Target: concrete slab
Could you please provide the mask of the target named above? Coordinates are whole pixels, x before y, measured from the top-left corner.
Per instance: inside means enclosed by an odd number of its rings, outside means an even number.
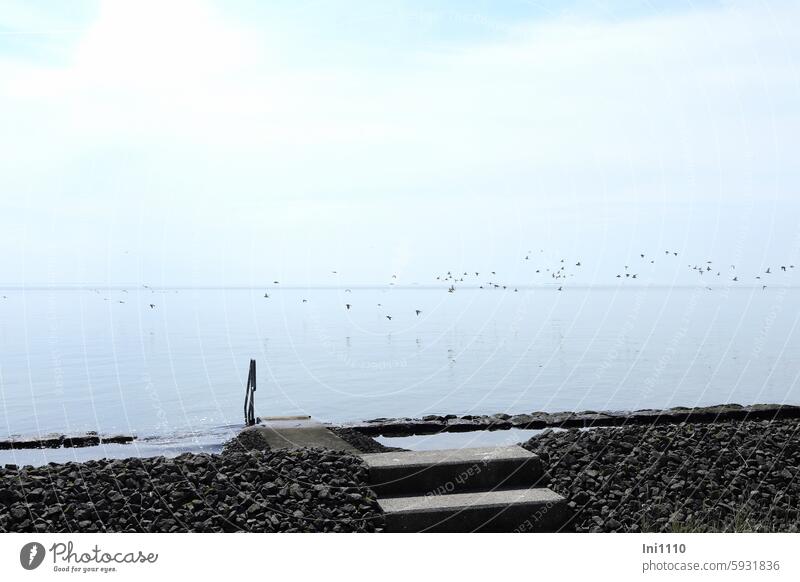
[[[378,499],[378,503],[385,514],[387,532],[550,532],[557,531],[567,523],[571,514],[565,498],[548,489],[533,488],[529,489],[499,490],[479,492]]]
[[[543,479],[544,472],[539,457],[518,446],[505,447],[490,447],[425,451],[393,452],[361,455],[369,470],[370,484],[380,496],[423,495],[436,495],[485,489],[508,489],[518,487],[532,487]]]
[[[357,449],[327,429],[322,424],[307,417],[283,417],[285,418],[262,419],[262,424],[251,427],[245,430],[256,431],[267,443],[272,449],[290,449],[307,447],[324,448],[358,454]]]
[[[394,466],[419,467],[427,466],[431,464],[477,462],[486,463],[501,459],[528,459],[534,456],[531,452],[519,446],[514,445],[507,447],[487,447],[452,449],[429,450],[423,451],[396,451],[385,453],[374,453],[362,455],[365,460],[370,467],[390,467]]]

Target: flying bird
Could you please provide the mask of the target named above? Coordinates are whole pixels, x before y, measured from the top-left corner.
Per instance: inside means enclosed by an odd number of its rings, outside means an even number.
[[[347,310],[350,310],[351,306],[351,304],[347,303],[349,304],[345,304]]]
[[[149,306],[152,310],[153,309],[157,306],[154,304],[150,303]]]
[[[415,311],[417,316],[419,316],[421,314],[421,310],[417,309]]]
[[[392,317],[393,316],[387,315],[386,314],[386,318],[391,321]]]

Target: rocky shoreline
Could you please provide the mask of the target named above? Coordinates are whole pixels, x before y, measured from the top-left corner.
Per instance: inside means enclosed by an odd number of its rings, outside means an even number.
[[[591,430],[545,431],[522,445],[540,456],[549,469],[550,487],[567,498],[575,513],[570,527],[579,532],[767,531],[800,532],[800,423],[796,420],[732,421],[709,424],[692,424],[632,426]]]
[[[370,449],[361,452],[383,452],[394,449],[379,444],[373,440],[365,441],[360,435],[390,437],[433,434],[441,432],[467,432],[489,430],[565,428],[585,428],[590,427],[689,423],[709,423],[734,420],[772,420],[800,418],[800,406],[777,404],[757,404],[744,406],[737,404],[723,404],[706,407],[676,407],[668,409],[646,409],[631,411],[534,412],[519,414],[498,413],[491,415],[428,415],[421,418],[382,418],[327,427],[361,450],[358,443]],[[99,435],[96,431],[78,435],[13,436],[0,440],[0,450],[90,447],[102,444],[129,444],[138,438],[133,435]]]
[[[20,468],[13,465],[0,466],[0,532],[209,532],[232,531],[275,532],[382,532],[384,520],[373,491],[368,487],[366,469],[357,455],[320,449],[270,450],[261,439],[252,440],[246,430],[226,444],[221,455],[185,454],[170,459],[162,457],[104,460]],[[567,498],[575,516],[564,530],[584,532],[699,531],[800,531],[800,420],[793,417],[753,421],[761,414],[794,414],[793,407],[774,409],[747,407],[748,419],[695,422],[664,423],[661,413],[650,423],[634,422],[620,426],[545,431],[521,445],[541,456],[548,473],[548,486]],[[335,426],[332,430],[363,453],[393,451],[356,428]],[[684,409],[676,415],[683,416],[693,409]]]

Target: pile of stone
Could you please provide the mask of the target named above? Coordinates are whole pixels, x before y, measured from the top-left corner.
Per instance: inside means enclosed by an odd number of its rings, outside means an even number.
[[[250,430],[242,430],[234,437],[223,443],[222,455],[226,455],[250,451],[260,451],[265,452],[271,449],[267,441],[261,435],[258,431]]]
[[[780,420],[601,428],[588,430],[546,431],[524,443],[524,447],[540,455],[550,472],[551,488],[568,498],[575,513],[571,527],[584,532],[689,531],[800,531],[800,421]]]
[[[161,457],[93,461],[18,468],[11,464],[0,469],[0,532],[370,532],[383,530],[383,519],[374,494],[366,485],[366,471],[359,457],[321,449],[299,449],[295,450],[233,452],[223,455],[187,454],[171,459]]]

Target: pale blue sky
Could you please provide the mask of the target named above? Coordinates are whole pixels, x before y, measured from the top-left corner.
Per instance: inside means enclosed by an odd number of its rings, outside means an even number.
[[[797,162],[800,129],[799,8],[792,2],[674,2],[667,9],[653,2],[389,2],[110,2],[0,2],[0,284],[52,284],[259,285],[276,279],[297,284],[332,283],[331,269],[343,283],[380,283],[396,272],[403,283],[428,282],[445,270],[496,270],[515,283],[539,282],[520,259],[530,249],[544,249],[542,264],[579,257],[584,265],[575,282],[613,284],[615,273],[641,251],[656,254],[677,248],[687,260],[653,267],[642,281],[694,283],[685,262],[737,263],[755,273],[767,265],[800,262],[800,173]]]

